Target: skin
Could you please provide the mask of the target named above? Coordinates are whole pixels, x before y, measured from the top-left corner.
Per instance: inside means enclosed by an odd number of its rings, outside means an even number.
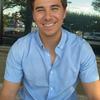
[[[63,21],[64,13],[65,15],[65,10],[64,10],[62,5],[60,1],[61,0],[44,0],[44,1],[42,0],[37,0],[37,2],[34,2],[34,6],[33,13],[34,16],[33,16],[36,23],[40,30],[40,36],[43,37],[47,37],[45,38],[51,37],[55,37],[59,35],[60,36],[59,34],[61,34],[61,26]],[[45,5],[44,3],[45,2]]]
[[[62,5],[60,0],[35,0],[33,10],[33,17],[37,25],[38,25],[41,39],[44,44],[45,47],[49,49],[51,56],[51,61],[53,64],[56,56],[54,49],[55,51],[55,48],[59,41],[61,37],[61,25],[62,25],[65,14],[66,14],[65,9]],[[0,97],[0,100],[15,100],[16,98],[17,93],[20,87],[20,83],[13,83],[6,80],[4,80],[4,82]],[[88,96],[89,100],[100,100],[100,82],[99,80],[91,83],[82,83],[83,86],[87,96]]]
[[[100,100],[100,80],[97,80],[97,81],[89,83],[82,83],[84,89],[87,96],[89,100]]]
[[[62,6],[62,4],[60,0],[37,0],[34,2],[33,15],[34,21],[35,21],[38,27],[40,32],[40,36],[42,41],[43,42],[45,47],[49,49],[51,56],[51,61],[53,64],[56,56],[55,52],[55,48],[59,41],[61,37],[61,26],[63,22],[64,17],[66,13],[66,9]]]

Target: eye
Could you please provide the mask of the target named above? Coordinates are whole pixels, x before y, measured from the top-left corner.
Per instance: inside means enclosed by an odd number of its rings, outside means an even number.
[[[60,9],[57,7],[53,7],[52,10],[54,11],[58,11]]]
[[[38,9],[35,11],[39,12],[43,12],[45,10],[43,9]]]
[[[35,8],[36,12],[43,12],[44,10],[44,8],[40,6],[41,7],[37,7]]]

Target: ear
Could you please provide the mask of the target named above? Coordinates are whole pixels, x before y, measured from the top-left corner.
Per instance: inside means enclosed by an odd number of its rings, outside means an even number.
[[[64,18],[63,16],[64,20],[67,14],[67,9],[65,9],[64,14]]]
[[[33,11],[32,13],[32,17],[34,22],[35,22],[35,19]]]
[[[63,18],[65,19],[66,15],[66,11]]]
[[[63,18],[64,20],[66,16],[65,13]]]
[[[34,22],[35,22],[34,17],[33,15],[32,17]]]

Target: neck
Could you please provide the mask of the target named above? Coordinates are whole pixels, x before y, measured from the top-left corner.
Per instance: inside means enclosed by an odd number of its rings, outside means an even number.
[[[55,50],[55,49],[61,38],[61,30],[60,32],[53,34],[55,35],[49,36],[45,35],[40,33],[40,37],[45,47],[46,48],[50,51],[51,59],[51,63],[53,64],[55,60],[56,55]]]
[[[48,36],[44,35],[46,36],[40,34],[40,37],[45,47],[46,48],[50,50],[55,49],[55,48],[59,42],[61,38],[61,32],[59,33],[55,34],[57,35],[52,36]]]

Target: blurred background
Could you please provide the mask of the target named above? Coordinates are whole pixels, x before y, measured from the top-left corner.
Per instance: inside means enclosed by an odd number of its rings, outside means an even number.
[[[32,12],[29,0],[0,0],[0,82],[2,85],[4,72],[5,67],[5,63],[8,51],[11,46],[18,38],[23,36],[37,29],[37,27],[32,18]],[[99,71],[100,74],[100,0],[68,0],[67,14],[66,16],[63,24],[62,27],[76,34],[85,39],[89,42],[93,49],[96,55],[97,62]],[[77,89],[79,94],[84,95],[84,92],[79,83],[79,85]]]

